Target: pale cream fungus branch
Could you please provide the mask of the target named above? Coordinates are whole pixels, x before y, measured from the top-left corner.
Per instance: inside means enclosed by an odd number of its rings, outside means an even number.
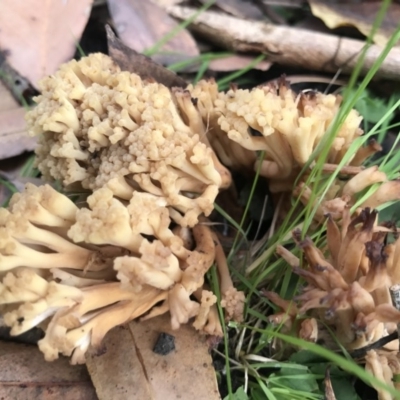
[[[4,208],[0,209],[0,270],[5,271],[20,267],[29,267],[42,269],[59,268],[67,268],[88,271],[97,271],[105,269],[113,263],[101,249],[75,243],[67,238],[67,232],[75,221],[75,215],[78,209],[72,201],[47,185],[38,188],[28,183],[26,190],[13,196],[8,210]]]
[[[50,324],[45,325],[46,334],[44,338],[39,341],[39,347],[49,362],[59,357],[59,353],[72,357],[72,364],[85,362],[84,355],[90,344],[98,346],[106,333],[114,327],[142,315],[157,303],[166,297],[166,292],[148,286],[142,290],[140,294],[127,290],[123,290],[118,282],[102,284],[81,288],[59,284],[53,281],[49,282],[30,269],[24,269],[14,274],[9,273],[3,281],[3,286],[0,295],[0,303],[15,307],[4,315],[5,323],[11,327],[11,334],[18,335],[51,318]]]
[[[213,237],[216,244],[215,249],[215,261],[218,271],[222,306],[225,310],[225,316],[227,320],[233,320],[239,322],[241,322],[243,318],[243,313],[245,301],[245,292],[239,291],[235,288],[229,272],[229,269],[224,251],[216,235],[214,233]]]
[[[217,93],[215,82],[202,81],[189,89],[197,101],[198,107],[204,121],[208,122],[210,126],[209,139],[217,153],[226,165],[248,167],[249,160],[255,161],[255,157],[245,157],[231,145],[229,154],[224,153],[224,145],[229,143],[226,137],[249,152],[264,151],[266,157],[262,160],[261,175],[270,178],[270,189],[281,186],[280,180],[290,178],[294,170],[298,171],[309,159],[311,154],[326,133],[338,112],[341,101],[340,96],[315,92],[296,94],[283,79],[277,84],[268,84],[249,90],[233,88],[226,93]],[[346,119],[333,143],[326,162],[336,164],[340,161],[354,139],[361,135],[362,131],[359,127],[362,118],[353,109]],[[358,166],[363,158],[367,157],[378,148],[372,145],[353,156]]]
[[[218,122],[220,111],[217,111],[216,102],[219,99],[224,99],[225,93],[218,91],[218,86],[214,78],[208,81],[202,80],[195,85],[189,85],[188,89],[205,124],[207,137],[210,142],[212,147],[224,165],[236,170],[247,171],[252,171],[256,158],[255,152],[247,149],[229,138],[227,134],[221,128]],[[219,102],[219,107],[223,106]]]
[[[98,346],[106,333],[114,327],[140,317],[147,319],[166,312],[170,312],[172,328],[177,329],[194,317],[193,326],[202,332],[214,335],[223,335],[215,305],[216,296],[204,287],[206,273],[216,260],[220,274],[222,301],[228,319],[241,320],[244,296],[233,287],[222,249],[214,240],[214,234],[206,224],[198,224],[191,229],[178,226],[172,229],[166,198],[143,192],[134,192],[129,202],[116,198],[110,189],[105,187],[97,190],[87,198],[87,207],[79,208],[67,197],[48,186],[38,187],[29,184],[25,191],[11,198],[9,210],[0,208],[0,258],[3,271],[10,270],[0,282],[0,304],[5,312],[4,319],[14,336],[37,326],[43,327],[46,336],[38,343],[47,360],[53,360],[61,354],[71,357],[71,363],[85,363],[85,354],[90,345]]]
[[[346,208],[354,205],[359,194],[376,183],[382,183],[382,187],[361,206],[373,208],[392,200],[400,198],[398,181],[389,182],[386,175],[375,166],[364,170],[360,165],[370,156],[381,150],[380,145],[373,140],[353,154],[341,169],[341,175],[349,177],[348,181],[336,178],[321,202],[312,198],[313,186],[305,183],[317,160],[312,163],[299,179],[299,174],[321,141],[329,134],[337,116],[342,99],[338,95],[310,92],[298,94],[290,88],[289,83],[282,79],[275,83],[267,84],[248,90],[239,89],[233,86],[226,93],[218,91],[215,81],[201,81],[195,85],[189,85],[188,89],[196,102],[196,106],[207,128],[207,138],[223,164],[244,173],[257,169],[268,181],[268,186],[275,200],[274,194],[286,192],[283,203],[290,205],[290,196],[299,197],[304,206],[314,200],[316,208],[315,219],[318,223],[324,222],[324,215],[330,213],[334,219],[340,218]],[[330,148],[322,169],[325,176],[335,171],[352,144],[363,133],[359,126],[362,118],[356,110],[351,110],[339,128]],[[256,161],[256,154],[263,151],[264,159]]]
[[[219,189],[229,187],[231,180],[230,173],[218,160],[206,137],[206,128],[199,113],[193,105],[189,92],[177,89],[173,92],[161,84],[141,80],[139,76],[121,71],[107,55],[92,54],[77,61],[72,61],[62,66],[58,72],[42,81],[40,87],[42,94],[36,98],[37,106],[26,115],[31,135],[40,136],[37,151],[37,164],[45,179],[61,181],[65,187],[89,189],[93,191],[103,188],[109,189],[115,197],[129,201],[135,191],[143,191],[165,199],[170,210],[172,218],[180,225],[195,226],[201,213],[210,214]]]
[[[365,358],[366,364],[366,370],[390,387],[393,388],[399,389],[399,385],[394,379],[394,375],[398,375],[400,371],[398,355],[377,350],[369,350]],[[380,387],[374,387],[377,391],[379,400],[392,400],[396,398],[384,389]]]

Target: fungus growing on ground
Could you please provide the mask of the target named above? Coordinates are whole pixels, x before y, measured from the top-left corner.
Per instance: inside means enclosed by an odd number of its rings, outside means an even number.
[[[396,324],[400,319],[400,312],[396,310],[392,304],[389,289],[393,284],[398,283],[398,274],[397,269],[399,260],[389,256],[400,246],[399,238],[393,244],[385,245],[381,237],[388,234],[390,230],[376,226],[377,212],[366,208],[350,221],[346,218],[343,219],[341,230],[329,215],[327,225],[327,257],[314,245],[310,238],[300,239],[300,232],[294,232],[294,238],[304,254],[306,264],[300,269],[300,259],[294,267],[293,255],[280,246],[277,250],[281,256],[291,262],[293,272],[303,278],[307,283],[295,299],[295,305],[300,316],[314,317],[329,325],[343,346],[349,349],[355,349],[373,342],[396,329]],[[319,329],[324,330],[323,325],[318,325]],[[273,302],[277,295],[271,299]]]
[[[360,208],[376,208],[387,203],[400,199],[400,180],[389,181],[386,174],[378,169],[379,168],[375,165],[359,171],[347,180],[336,179],[329,189],[326,195],[321,203],[316,205],[315,218],[319,222],[323,221],[326,214],[330,214],[332,218],[336,219],[340,218],[346,208],[352,207],[356,203],[359,194],[370,188],[375,184],[380,184],[376,191],[360,204]],[[293,195],[299,198],[303,205],[309,204],[312,198],[312,188],[308,186],[304,183],[300,182],[293,190]],[[318,199],[313,199],[316,204]]]
[[[0,270],[7,271],[19,267],[27,267],[43,269],[58,268],[67,268],[85,271],[100,271],[112,265],[112,260],[110,261],[106,252],[99,248],[93,248],[74,243],[67,238],[67,232],[75,221],[75,215],[78,209],[72,201],[48,185],[37,187],[29,183],[24,193],[17,193],[11,199],[9,209],[0,208]]]
[[[244,90],[233,87],[226,93],[218,92],[215,81],[202,81],[188,89],[196,100],[197,107],[205,123],[208,127],[207,136],[217,154],[225,165],[240,171],[259,170],[261,176],[267,177],[269,189],[273,193],[290,193],[301,200],[302,204],[308,204],[313,190],[306,182],[313,164],[299,177],[302,169],[310,159],[313,152],[328,132],[330,126],[338,114],[341,101],[341,96],[330,94],[326,95],[318,92],[297,93],[293,91],[285,80],[281,79],[278,83],[268,84],[248,90]],[[324,199],[323,203],[318,207],[315,218],[320,222],[324,214],[340,215],[345,207],[354,204],[358,194],[374,183],[387,181],[386,175],[375,167],[364,171],[361,165],[369,157],[382,148],[372,139],[368,145],[360,148],[346,163],[341,169],[340,179],[335,179]],[[327,178],[334,172],[355,139],[361,136],[362,131],[359,127],[362,118],[355,110],[351,110],[342,125],[332,143],[323,167],[323,177]],[[371,200],[371,204],[362,205],[373,207],[390,200],[390,195],[383,195],[383,188]],[[390,187],[392,198],[399,198],[398,183],[387,183],[384,187]],[[256,152],[264,151],[264,156],[260,166],[256,160]],[[290,204],[290,199],[287,195],[283,200],[283,210],[286,203]],[[342,178],[348,178],[349,182],[345,182]]]
[[[190,93],[179,89],[172,91],[161,84],[144,81],[137,75],[121,71],[108,56],[101,54],[92,54],[87,57],[63,65],[55,75],[43,79],[40,84],[41,94],[36,98],[37,106],[26,115],[31,135],[38,135],[37,164],[46,180],[60,180],[65,187],[80,187],[94,191],[105,187],[111,190],[116,197],[129,201],[136,190],[163,197],[170,208],[172,218],[181,225],[195,226],[199,214],[209,215],[213,208],[213,202],[220,188],[228,187],[231,179],[229,171],[221,165],[207,140],[206,129],[198,112],[192,104]]]
[[[218,272],[221,300],[226,320],[242,321],[245,296],[234,287],[223,250],[215,235],[207,225],[199,222],[213,210],[213,203],[219,191],[230,186],[230,173],[221,163],[232,168],[256,169],[256,151],[265,152],[260,167],[261,175],[268,178],[271,192],[293,191],[304,203],[310,202],[312,189],[306,185],[307,172],[294,189],[293,183],[337,115],[341,100],[339,96],[316,93],[296,94],[284,82],[248,90],[232,89],[226,93],[218,93],[215,82],[202,82],[185,90],[168,88],[155,82],[145,82],[137,75],[120,71],[108,56],[97,54],[63,65],[59,72],[43,81],[37,107],[27,114],[31,135],[39,135],[38,166],[46,180],[60,180],[65,189],[86,189],[86,204],[79,207],[49,187],[29,189],[12,199],[10,209],[0,211],[0,254],[8,272],[1,285],[0,304],[7,305],[6,321],[15,335],[39,324],[45,329],[45,336],[38,345],[49,361],[61,354],[72,356],[72,363],[83,363],[89,345],[98,346],[106,333],[115,326],[136,318],[149,319],[169,311],[174,330],[193,319],[193,326],[204,334],[223,335],[216,307],[217,298],[205,281],[205,276],[214,262]],[[328,212],[328,247],[331,254],[328,258],[307,238],[302,240],[296,232],[294,238],[304,253],[310,269],[300,269],[298,260],[281,247],[280,252],[307,283],[293,304],[268,291],[265,295],[281,308],[281,312],[268,318],[288,332],[294,330],[304,339],[314,341],[329,338],[320,320],[331,327],[344,346],[350,349],[363,347],[395,329],[400,313],[391,305],[388,286],[398,281],[395,263],[400,241],[384,246],[381,233],[375,225],[376,213],[366,208],[350,222],[348,207],[356,202],[356,195],[376,183],[382,183],[381,189],[363,204],[372,207],[399,197],[398,181],[388,182],[386,175],[375,167],[363,170],[359,165],[379,148],[372,143],[357,152],[341,170],[349,181],[336,180],[315,214],[320,222]],[[354,140],[361,135],[359,114],[353,110],[349,114],[331,147],[324,168],[328,174],[340,162]],[[335,221],[344,215],[341,231]]]
[[[216,245],[213,232],[206,224],[197,224],[188,233],[193,237],[189,241],[187,228],[170,230],[171,221],[164,197],[135,191],[129,203],[116,199],[109,188],[98,189],[87,199],[89,208],[79,208],[70,200],[47,185],[40,187],[28,185],[25,192],[12,196],[9,209],[0,209],[1,225],[0,258],[2,270],[8,271],[0,284],[0,305],[5,306],[4,322],[11,327],[11,334],[17,335],[39,325],[45,330],[45,337],[38,343],[47,360],[54,360],[60,354],[71,356],[71,363],[83,363],[89,345],[98,346],[106,333],[115,326],[139,317],[148,319],[169,311],[171,318],[171,324],[174,329],[194,318],[193,326],[202,332],[221,336],[222,331],[216,311],[214,294],[204,288],[205,275],[214,262],[225,268],[226,261],[223,253],[216,256]],[[226,305],[226,320],[241,320],[243,308],[239,291]],[[227,285],[235,291],[227,270],[221,277],[221,292],[224,300]]]
[[[226,97],[226,93],[218,91],[218,86],[214,79],[208,81],[202,80],[195,85],[189,85],[188,89],[195,100],[196,106],[206,126],[207,137],[210,142],[212,147],[224,165],[235,170],[245,170],[252,171],[256,160],[256,155],[253,149],[248,149],[230,138],[224,130],[222,130],[219,123],[220,111],[216,108],[216,104],[223,102]]]
[[[338,113],[342,97],[331,94],[327,95],[317,92],[311,92],[296,94],[285,80],[281,80],[276,84],[268,84],[248,90],[233,88],[225,93],[218,93],[214,82],[201,81],[195,86],[190,88],[193,97],[197,98],[197,105],[204,120],[209,122],[209,140],[220,144],[213,146],[222,160],[226,160],[227,165],[239,165],[245,167],[251,162],[255,162],[255,156],[243,158],[239,152],[226,146],[230,139],[249,152],[264,151],[260,174],[268,178],[271,192],[291,190],[294,180],[328,130],[330,125]],[[353,109],[347,117],[332,144],[325,163],[338,164],[354,140],[361,135],[362,131],[359,127],[362,117]],[[358,165],[377,150],[377,146],[372,145],[359,150],[350,161],[350,165]],[[228,148],[232,151],[227,154],[222,153]]]
[[[282,299],[274,292],[264,292],[265,296],[280,309],[279,313],[268,317],[271,323],[282,326],[286,332],[296,332],[301,338],[322,344],[333,349],[338,349],[338,343],[351,351],[372,344],[395,331],[400,320],[400,311],[393,306],[389,289],[400,282],[400,260],[398,256],[400,249],[400,239],[395,228],[377,224],[377,211],[366,208],[350,219],[348,209],[342,219],[342,227],[338,226],[331,216],[327,215],[327,245],[321,250],[307,237],[303,240],[299,231],[293,233],[294,239],[304,255],[303,262],[282,246],[278,246],[277,251],[291,266],[294,273],[300,276],[306,282],[292,301]],[[371,353],[367,358],[367,368],[375,374],[378,378],[382,378],[382,371],[376,368],[376,353]],[[395,340],[383,346],[387,351],[398,350],[399,342]],[[388,241],[387,236],[393,234],[395,238],[393,242]],[[333,333],[333,338],[326,328],[327,326]],[[381,395],[380,399],[392,398]]]
[[[366,365],[366,370],[373,374],[377,378],[384,382],[389,386],[398,390],[400,389],[400,386],[397,377],[400,372],[400,364],[399,355],[393,352],[370,350],[365,357]],[[385,390],[377,386],[376,388],[379,400],[394,400],[393,396]]]
[[[211,214],[218,190],[230,186],[230,173],[219,161],[208,141],[204,122],[188,91],[168,88],[158,83],[142,81],[137,75],[121,71],[107,55],[93,54],[87,57],[63,65],[55,75],[44,79],[40,86],[42,93],[36,98],[37,106],[26,115],[31,134],[39,136],[37,164],[46,180],[60,180],[66,189],[89,190],[85,205],[78,207],[65,196],[56,192],[49,185],[41,188],[28,187],[24,193],[14,196],[9,210],[1,209],[2,238],[0,252],[11,271],[4,279],[0,304],[7,304],[6,323],[12,327],[12,333],[20,333],[40,323],[47,333],[38,345],[48,360],[56,359],[59,353],[72,357],[72,363],[81,363],[90,344],[97,347],[109,329],[138,317],[146,319],[169,312],[174,330],[194,317],[194,328],[209,334],[221,335],[222,331],[215,306],[216,296],[205,287],[205,275],[215,260],[221,272],[222,306],[226,308],[226,320],[242,320],[243,295],[234,288],[227,269],[225,257],[214,240],[214,235],[207,225],[199,223],[199,216]]]

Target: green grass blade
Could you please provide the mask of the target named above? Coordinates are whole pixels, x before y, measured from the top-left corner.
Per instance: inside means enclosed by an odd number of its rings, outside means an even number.
[[[201,7],[194,13],[190,17],[183,21],[175,28],[168,33],[155,44],[151,47],[142,53],[148,56],[151,56],[159,52],[161,48],[181,31],[187,27],[201,14],[209,8],[215,3],[215,0],[210,0]]]

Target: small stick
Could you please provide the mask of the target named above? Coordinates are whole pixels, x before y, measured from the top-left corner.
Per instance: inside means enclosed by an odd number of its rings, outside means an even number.
[[[350,175],[355,175],[359,173],[365,169],[365,167],[361,166],[344,166],[340,168],[340,173]],[[334,164],[324,163],[322,168],[323,172],[332,173],[336,171],[338,167],[338,165]]]
[[[352,358],[355,359],[359,359],[365,357],[366,353],[371,350],[375,349],[379,349],[389,343],[399,338],[399,334],[396,330],[395,332],[383,337],[375,342],[361,348],[355,350],[349,353]]]
[[[266,54],[268,61],[279,63],[283,65],[328,72],[335,72],[339,69],[348,74],[352,72],[365,45],[365,41],[347,38],[319,32],[287,26],[280,26],[257,21],[244,20],[213,11],[206,11],[196,17],[189,27],[191,29],[225,48],[241,52],[256,52]],[[375,78],[383,78],[400,81],[400,71],[398,67],[400,62],[400,51],[399,47],[393,47],[376,73]],[[361,72],[364,76],[369,72],[373,64],[379,57],[382,51],[382,47],[372,44],[367,50]],[[191,17],[195,10],[192,8],[175,5],[166,8],[169,14],[178,19],[185,20]]]

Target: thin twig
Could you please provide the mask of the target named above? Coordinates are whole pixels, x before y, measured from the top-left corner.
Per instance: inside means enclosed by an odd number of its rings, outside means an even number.
[[[357,359],[365,357],[366,353],[371,350],[376,349],[378,349],[395,340],[399,338],[399,335],[397,331],[394,332],[384,337],[373,343],[361,348],[357,349],[350,353],[350,355],[353,359]]]

